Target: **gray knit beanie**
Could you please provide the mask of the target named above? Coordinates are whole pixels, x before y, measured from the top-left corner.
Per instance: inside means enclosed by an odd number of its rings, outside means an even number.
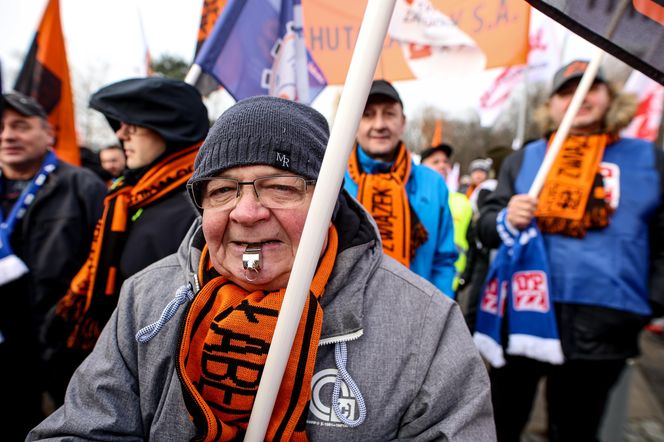
[[[195,160],[194,172],[190,182],[199,178],[216,176],[224,170],[240,166],[267,165],[300,175],[310,179],[317,179],[321,166],[329,135],[327,120],[320,113],[308,106],[291,101],[267,96],[257,96],[240,101],[223,113],[210,130]]]

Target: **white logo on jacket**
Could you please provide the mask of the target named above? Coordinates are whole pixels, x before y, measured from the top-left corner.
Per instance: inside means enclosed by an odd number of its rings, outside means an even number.
[[[314,374],[312,378],[312,399],[309,407],[310,413],[307,423],[317,425],[347,427],[338,418],[332,407],[332,394],[338,371],[337,369],[325,369]],[[342,412],[346,418],[356,420],[359,416],[359,411],[357,406],[357,402],[354,395],[342,379],[340,387],[339,404]],[[314,417],[318,419],[311,419]]]
[[[606,199],[612,209],[617,209],[620,199],[620,169],[617,164],[605,162],[601,162],[599,170],[603,177]]]

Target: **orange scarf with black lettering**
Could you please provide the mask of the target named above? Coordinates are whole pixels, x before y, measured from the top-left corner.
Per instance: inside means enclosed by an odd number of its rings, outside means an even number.
[[[195,157],[202,142],[170,154],[146,172],[133,187],[118,180],[105,199],[103,214],[96,226],[88,259],[73,279],[65,296],[60,299],[56,307],[56,314],[67,334],[67,347],[76,349],[89,350],[93,348],[102,329],[110,317],[117,303],[121,282],[116,279],[128,225],[128,218],[130,211],[142,208],[158,200],[174,190],[183,187],[192,175]]]
[[[397,149],[396,158],[389,172],[385,173],[369,174],[362,171],[357,155],[358,146],[350,156],[348,168],[350,176],[358,185],[357,200],[369,211],[376,223],[380,232],[384,252],[408,267],[417,248],[426,242],[428,234],[415,212],[411,209],[406,191],[406,184],[410,176],[412,164],[410,154],[402,142]]]
[[[286,289],[275,292],[248,292],[222,276],[211,277],[208,273],[214,273],[209,260],[207,245],[203,251],[199,268],[199,278],[205,284],[196,296],[187,314],[180,346],[177,369],[183,384],[185,401],[198,431],[196,441],[238,441],[246,430]],[[323,312],[320,301],[335,263],[338,241],[336,229],[332,225],[329,230],[327,248],[321,259],[311,285],[265,437],[266,441],[306,441],[305,425],[311,394],[311,383],[323,319]]]
[[[603,228],[608,226],[611,209],[605,198],[605,191],[602,176],[598,170],[606,145],[615,141],[617,137],[606,134],[597,134],[588,136],[568,136],[561,148],[547,176],[539,197],[535,215],[540,229],[543,233],[561,234],[577,238],[584,238],[588,229]],[[549,145],[553,139],[554,133],[550,138]]]

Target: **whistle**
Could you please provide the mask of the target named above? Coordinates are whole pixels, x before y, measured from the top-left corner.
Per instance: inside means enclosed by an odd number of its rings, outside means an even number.
[[[247,247],[242,255],[243,266],[245,270],[252,270],[257,272],[261,270],[261,244],[248,244]]]

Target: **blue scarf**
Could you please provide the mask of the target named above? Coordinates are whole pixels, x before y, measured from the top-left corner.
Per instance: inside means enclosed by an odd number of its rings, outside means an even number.
[[[544,243],[534,220],[529,227],[519,232],[507,225],[505,221],[506,212],[504,208],[497,217],[497,229],[503,241],[489,270],[478,308],[476,331],[473,338],[480,352],[493,367],[505,366],[503,335],[503,320],[506,316],[508,340],[506,350],[507,354],[523,356],[537,360],[554,364],[562,364],[564,359],[557,329],[555,314],[550,291],[551,287]]]
[[[0,209],[0,286],[18,278],[28,272],[28,268],[22,260],[13,253],[10,243],[10,238],[14,228],[19,220],[24,217],[30,204],[34,201],[36,194],[46,181],[49,174],[56,168],[57,162],[57,156],[49,150],[38,172],[28,186],[22,193],[12,208],[6,220]]]

